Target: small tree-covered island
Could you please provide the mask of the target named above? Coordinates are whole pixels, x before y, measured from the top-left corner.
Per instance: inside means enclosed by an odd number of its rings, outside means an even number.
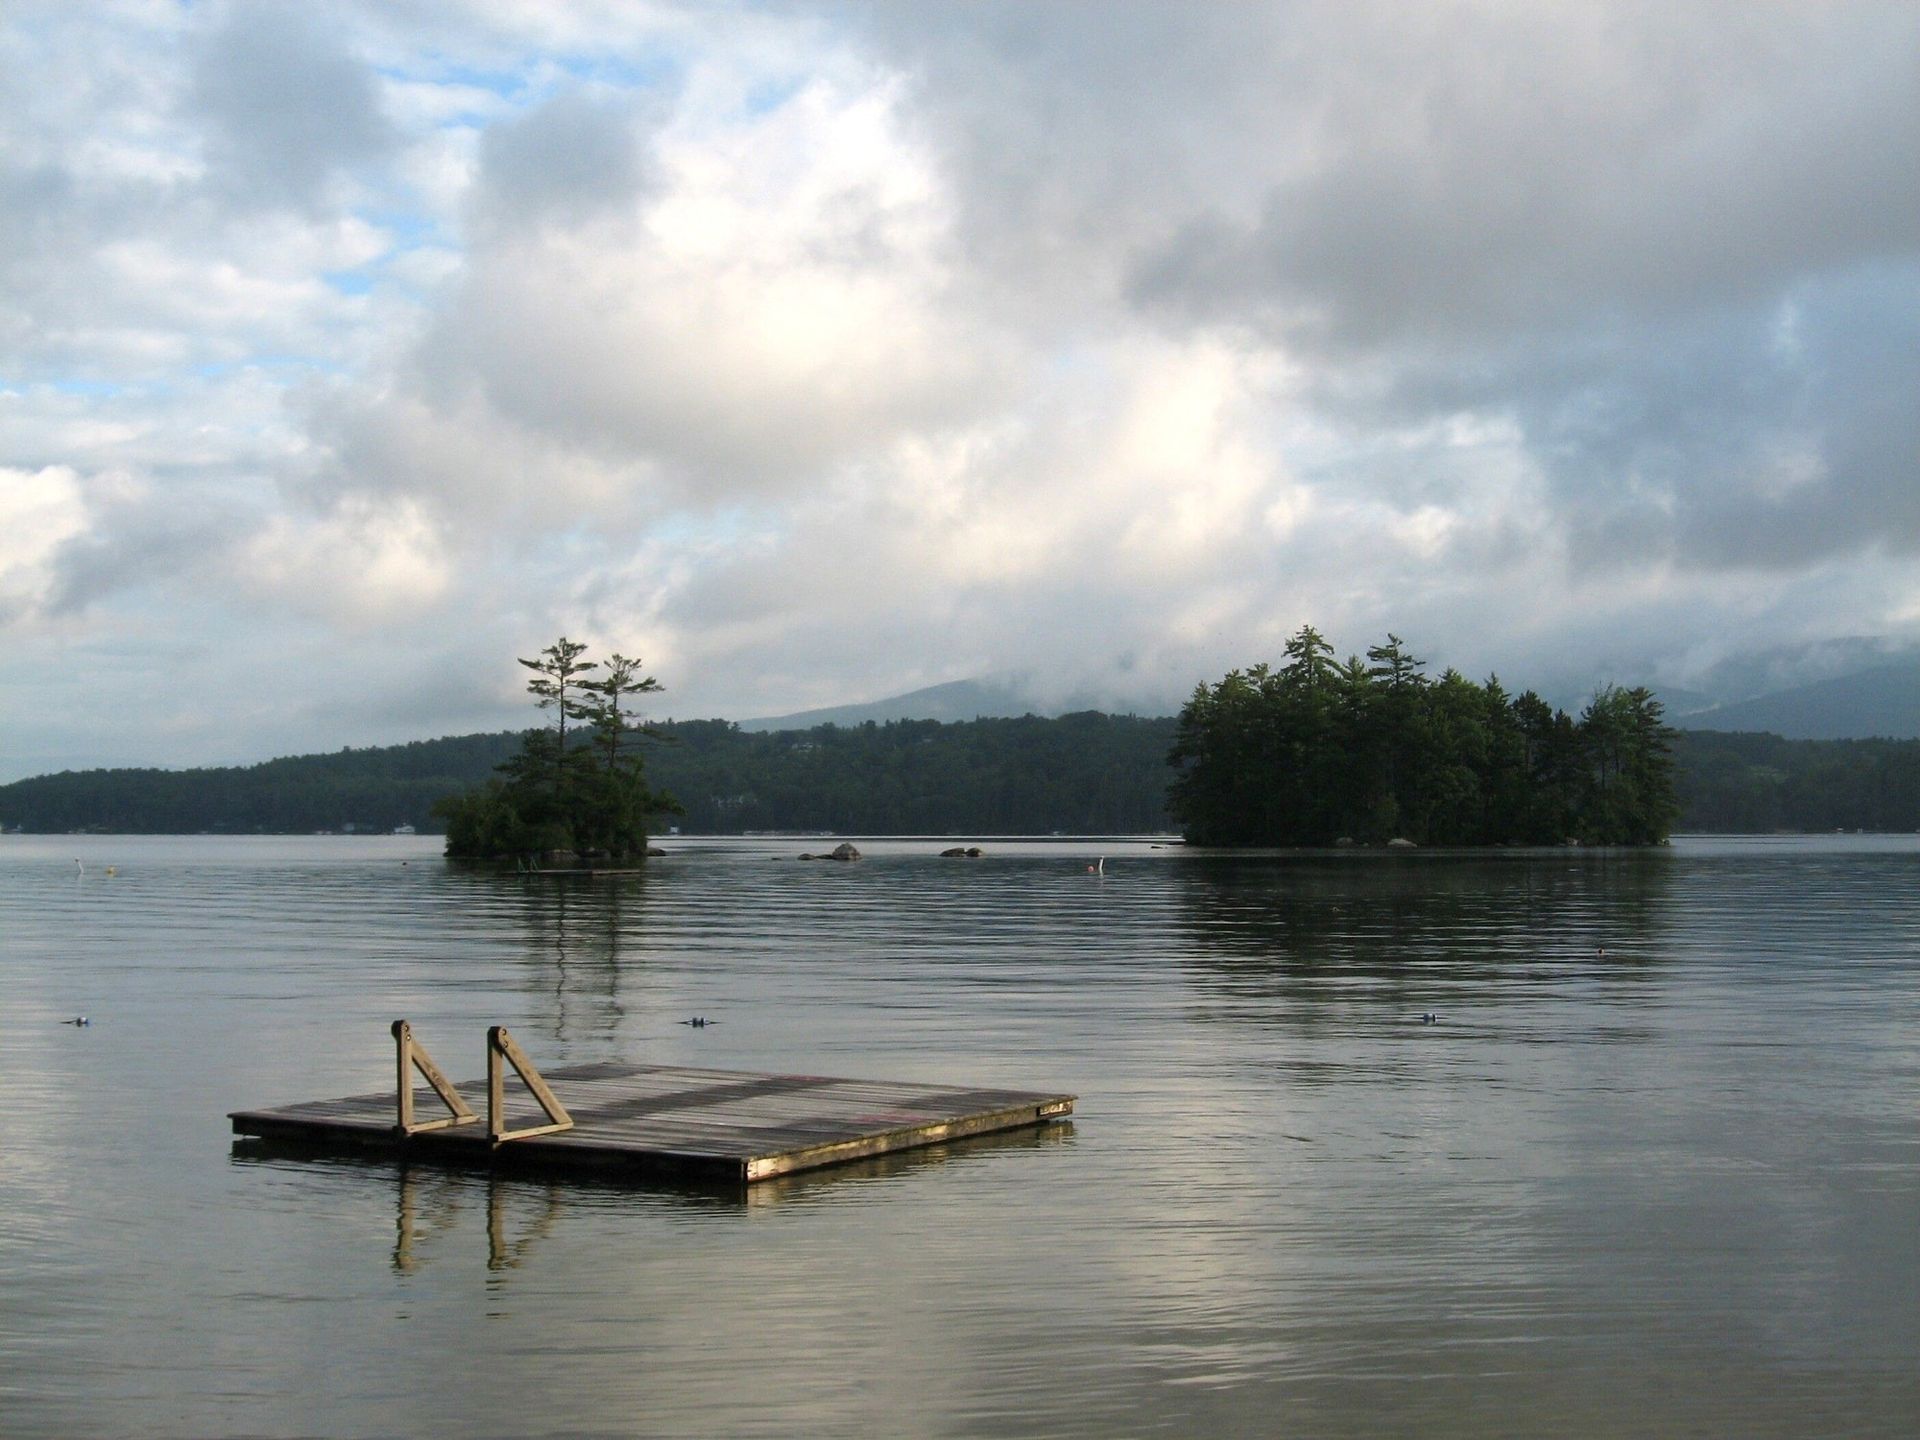
[[[1396,635],[1341,664],[1320,632],[1306,625],[1287,642],[1281,668],[1258,665],[1197,688],[1181,713],[1169,762],[1177,771],[1169,791],[1169,811],[1190,844],[1233,847],[1411,843],[1448,846],[1543,845],[1652,845],[1664,842],[1678,813],[1669,730],[1660,703],[1645,688],[1602,687],[1576,720],[1528,691],[1511,697],[1494,677],[1478,685],[1450,669],[1434,680]]]
[[[576,860],[630,861],[648,853],[648,819],[657,814],[679,812],[673,798],[648,788],[638,742],[655,733],[631,709],[632,698],[662,690],[655,678],[641,674],[641,661],[613,653],[604,667],[586,657],[587,646],[563,636],[533,659],[518,660],[534,673],[527,687],[541,709],[552,712],[553,724],[525,732],[519,752],[497,767],[503,778],[443,798],[434,813],[446,822],[446,856],[457,859],[560,863]]]

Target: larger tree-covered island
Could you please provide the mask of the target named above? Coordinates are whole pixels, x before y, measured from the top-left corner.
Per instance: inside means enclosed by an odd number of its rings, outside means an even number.
[[[635,859],[647,854],[648,820],[653,814],[678,811],[676,802],[646,785],[643,761],[635,742],[653,732],[631,711],[632,698],[662,689],[655,678],[641,674],[641,661],[613,654],[604,666],[585,658],[587,647],[564,636],[537,657],[518,661],[534,673],[527,686],[540,708],[552,713],[554,724],[525,732],[519,752],[498,767],[504,777],[443,799],[434,808],[447,826],[446,854],[451,858],[504,860]]]
[[[1286,663],[1276,670],[1262,664],[1198,687],[1181,713],[1169,763],[1176,768],[1168,809],[1190,843],[1226,846],[1314,846],[1406,840],[1425,845],[1657,844],[1665,840],[1678,813],[1668,729],[1660,703],[1645,688],[1602,688],[1576,721],[1530,692],[1511,697],[1494,678],[1477,685],[1450,669],[1432,680],[1396,635],[1342,665],[1319,632],[1306,625],[1286,643]]]

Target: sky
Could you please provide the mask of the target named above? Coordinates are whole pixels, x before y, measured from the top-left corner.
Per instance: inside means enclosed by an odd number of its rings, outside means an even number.
[[[313,4],[13,1],[0,11],[0,780],[69,767],[224,763],[532,724],[516,663],[562,635],[641,659],[664,686],[655,716],[744,718],[1007,674],[1048,695],[1167,713],[1200,681],[1280,654],[1286,635],[1311,622],[1345,655],[1395,632],[1432,665],[1539,687],[1617,680],[1683,686],[1734,656],[1855,636],[1920,641],[1920,7],[1909,3],[1464,3],[713,5],[426,0]]]

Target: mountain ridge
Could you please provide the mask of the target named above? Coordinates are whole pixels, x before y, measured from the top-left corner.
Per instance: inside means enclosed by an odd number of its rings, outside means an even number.
[[[1786,739],[1815,740],[1888,738],[1903,739],[1920,738],[1920,660],[1911,660],[1803,684],[1745,699],[1671,716],[1669,721],[1682,729],[1774,734]]]
[[[1170,718],[1178,707],[1144,710],[1085,693],[1070,693],[1060,699],[1048,700],[1022,676],[991,676],[942,683],[871,701],[807,709],[780,715],[756,717],[736,722],[741,730],[753,732],[809,729],[826,724],[845,726],[906,720],[932,720],[950,724],[982,719],[1035,717],[1048,718],[1089,711],[1146,718]]]
[[[1648,687],[1667,704],[1668,722],[1681,729],[1774,734],[1786,739],[1920,738],[1920,656],[1845,671],[1841,674],[1755,693],[1738,687],[1731,698],[1716,699],[1713,691],[1655,684]],[[1134,709],[1080,694],[1049,703],[1020,676],[953,681],[867,702],[824,707],[738,721],[740,729],[755,732],[808,729],[827,724],[846,726],[907,720],[934,720],[949,723],[985,718],[1054,717],[1083,710],[1164,718],[1179,707]],[[1561,702],[1570,713],[1579,714],[1581,702]]]

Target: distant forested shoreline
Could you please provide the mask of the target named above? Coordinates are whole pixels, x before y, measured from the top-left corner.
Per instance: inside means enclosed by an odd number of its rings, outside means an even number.
[[[986,719],[964,722],[909,721],[792,731],[748,732],[722,720],[668,722],[659,727],[669,738],[647,750],[649,780],[686,806],[677,823],[687,835],[775,831],[942,835],[1159,833],[1173,828],[1165,800],[1177,720],[1087,713],[1056,718]],[[384,832],[409,824],[424,834],[441,828],[432,811],[436,800],[485,780],[521,746],[522,732],[501,732],[285,758],[243,767],[69,771],[0,785],[0,825],[33,833],[247,833]],[[1673,741],[1679,832],[1920,831],[1920,739],[1810,741],[1761,734],[1682,730]]]
[[[1677,784],[1682,829],[1702,832],[1747,833],[1861,831],[1920,832],[1920,739],[1792,740],[1764,733],[1684,731],[1676,744]]]
[[[645,753],[648,781],[684,808],[674,823],[688,835],[784,831],[884,834],[1150,833],[1169,829],[1164,800],[1173,720],[1086,712],[1055,718],[991,718],[964,722],[910,721],[752,733],[724,720],[667,721]],[[0,825],[41,834],[83,830],[124,833],[383,833],[405,825],[424,833],[442,830],[435,803],[490,779],[523,745],[523,732],[501,732],[276,760],[253,766],[186,770],[126,769],[67,772],[0,785]]]

